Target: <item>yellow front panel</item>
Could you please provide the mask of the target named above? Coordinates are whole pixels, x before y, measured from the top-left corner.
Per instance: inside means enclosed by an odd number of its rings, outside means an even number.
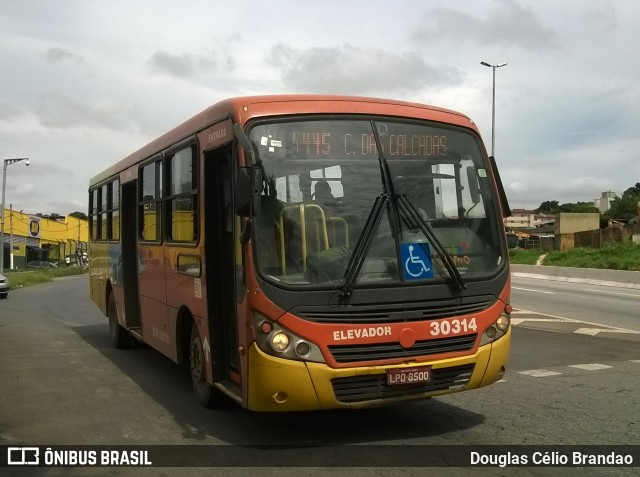
[[[496,341],[491,344],[492,349],[491,354],[491,359],[481,382],[478,387],[489,385],[501,379],[508,362],[510,348],[511,334],[512,328],[509,328],[506,334]]]
[[[249,351],[248,404],[249,409],[259,411],[288,411],[311,410],[319,408],[318,400],[305,363],[300,361],[286,360],[268,355],[259,350],[254,342]]]
[[[341,408],[359,408],[380,406],[402,401],[426,398],[476,388],[490,384],[500,379],[508,360],[511,334],[510,329],[503,337],[491,344],[479,348],[474,355],[439,360],[428,363],[435,370],[474,364],[473,372],[468,382],[460,386],[445,389],[381,399],[373,399],[360,402],[341,402],[336,399],[331,380],[337,378],[372,375],[385,375],[387,369],[420,366],[415,363],[390,366],[378,366],[331,369],[326,364],[286,360],[265,354],[253,343],[249,353],[248,408],[257,411],[290,411]]]

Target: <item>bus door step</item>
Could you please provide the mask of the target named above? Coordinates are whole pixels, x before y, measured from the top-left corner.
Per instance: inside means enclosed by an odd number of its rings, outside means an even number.
[[[142,333],[142,328],[140,327],[136,327],[138,328],[132,328],[128,330],[131,335],[138,340],[142,342],[143,341],[144,341]]]
[[[229,380],[225,380],[223,381],[215,383],[215,387],[222,392],[238,403],[238,404],[242,404],[242,391],[240,386],[233,382]]]

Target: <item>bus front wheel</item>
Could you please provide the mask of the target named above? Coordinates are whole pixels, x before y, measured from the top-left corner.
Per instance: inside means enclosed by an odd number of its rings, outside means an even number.
[[[112,291],[109,296],[108,307],[109,330],[112,344],[115,348],[120,349],[128,348],[131,343],[131,338],[126,329],[125,329],[118,323],[116,303],[114,295]]]
[[[207,382],[206,365],[206,357],[204,347],[195,322],[192,327],[189,351],[189,363],[192,382],[195,396],[197,401],[205,407],[216,407],[222,403],[224,399],[223,393]]]

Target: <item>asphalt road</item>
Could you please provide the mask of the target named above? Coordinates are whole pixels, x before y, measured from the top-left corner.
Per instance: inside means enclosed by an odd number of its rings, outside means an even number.
[[[568,318],[609,326],[624,328],[640,332],[640,289],[606,286],[550,280],[518,277],[513,277],[512,282],[512,303],[515,307]]]
[[[552,445],[640,445],[640,338],[636,334],[599,332],[591,334],[577,331],[595,326],[569,320],[541,321],[546,315],[522,313],[514,329],[511,359],[505,380],[488,387],[425,401],[378,409],[284,414],[249,413],[232,404],[223,409],[205,410],[194,401],[186,371],[144,345],[125,351],[110,348],[107,322],[88,298],[87,277],[76,277],[11,292],[9,300],[0,300],[0,444],[23,445],[230,445],[249,451],[257,445],[285,446],[283,451],[264,452],[261,463],[253,457],[250,468],[224,461],[208,469],[166,467],[142,469],[100,468],[0,469],[2,475],[181,475],[261,475],[342,475],[346,476],[469,475],[567,476],[640,475],[640,468],[554,468],[544,467],[508,468],[416,468],[404,461],[393,462],[391,467],[345,468],[328,467],[342,451],[326,453],[322,466],[313,460],[307,468],[286,467],[294,452],[305,452],[291,446],[372,446],[372,460],[390,445]]]

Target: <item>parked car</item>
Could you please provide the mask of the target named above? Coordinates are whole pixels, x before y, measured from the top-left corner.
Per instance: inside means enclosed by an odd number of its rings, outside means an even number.
[[[29,268],[45,269],[46,268],[57,268],[57,264],[47,261],[31,261],[26,264],[26,267]]]
[[[0,274],[0,298],[7,298],[10,289],[10,285],[8,279],[4,276]]]

